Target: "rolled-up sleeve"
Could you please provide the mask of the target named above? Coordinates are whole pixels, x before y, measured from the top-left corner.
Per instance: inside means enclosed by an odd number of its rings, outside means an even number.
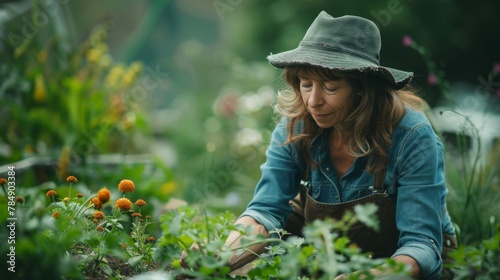
[[[288,217],[292,210],[289,201],[298,194],[299,190],[300,170],[299,165],[296,159],[296,153],[292,144],[284,145],[287,133],[286,120],[282,120],[273,131],[270,144],[266,152],[266,162],[261,166],[262,176],[256,187],[253,198],[248,205],[246,209],[240,216],[250,216],[265,227],[268,231],[277,228],[283,228]]]
[[[412,257],[419,265],[422,279],[439,279],[442,267],[441,255],[442,233],[442,215],[445,204],[445,198],[446,194],[444,168],[444,151],[440,141],[429,124],[424,123],[411,129],[399,147],[397,168],[398,174],[396,221],[400,234],[398,249],[393,256],[404,255]]]

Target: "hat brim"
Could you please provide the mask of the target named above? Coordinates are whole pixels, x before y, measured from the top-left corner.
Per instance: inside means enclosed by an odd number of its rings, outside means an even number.
[[[413,77],[413,73],[381,66],[369,60],[357,55],[345,52],[332,52],[332,50],[300,46],[292,50],[270,55],[267,58],[270,64],[278,68],[282,68],[299,65],[308,65],[317,66],[330,69],[334,69],[342,71],[374,72],[381,75],[381,77],[391,84],[394,89],[400,89],[407,85]]]

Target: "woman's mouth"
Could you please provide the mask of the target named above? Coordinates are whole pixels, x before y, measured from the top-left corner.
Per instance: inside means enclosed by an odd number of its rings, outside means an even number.
[[[311,113],[315,119],[324,119],[331,115],[331,113],[323,114]]]

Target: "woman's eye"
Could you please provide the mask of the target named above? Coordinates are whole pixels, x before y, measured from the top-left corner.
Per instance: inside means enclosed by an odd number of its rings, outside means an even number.
[[[301,87],[307,89],[311,88],[312,86],[312,84],[301,84]]]
[[[332,94],[336,92],[337,90],[336,88],[332,88],[324,87],[325,92],[329,93],[327,94]]]

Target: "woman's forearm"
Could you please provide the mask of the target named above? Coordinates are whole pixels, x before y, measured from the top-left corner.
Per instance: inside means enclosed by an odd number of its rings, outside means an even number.
[[[248,247],[244,251],[239,250],[235,250],[228,263],[232,270],[238,269],[248,263],[255,259],[258,255],[264,251],[267,244],[263,243],[258,243],[260,244],[255,244]],[[244,216],[237,220],[235,224],[240,224],[246,226],[252,226],[251,235],[263,235],[267,237],[268,233],[264,226],[263,226],[252,218],[248,216]],[[226,241],[227,246],[232,249],[238,249],[241,245],[240,241],[243,236],[237,231],[231,232]]]

